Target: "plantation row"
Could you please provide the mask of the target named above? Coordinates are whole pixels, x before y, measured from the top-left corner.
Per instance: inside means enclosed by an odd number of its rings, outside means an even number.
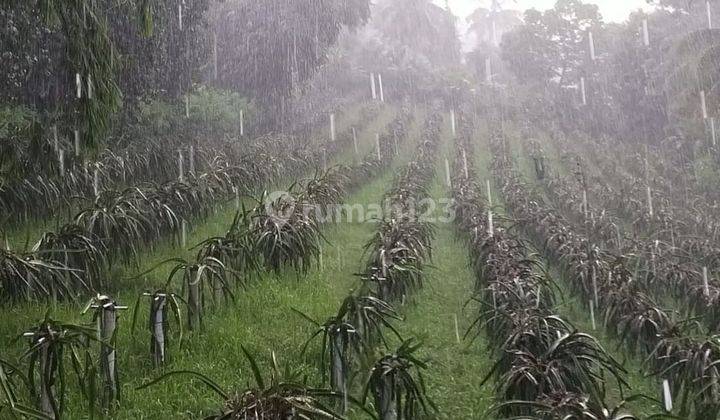
[[[425,268],[431,257],[432,225],[420,219],[415,204],[428,197],[426,187],[434,177],[435,153],[438,146],[441,117],[434,113],[427,121],[422,131],[419,148],[413,160],[402,169],[393,182],[393,187],[386,192],[384,202],[388,205],[373,238],[365,245],[366,255],[365,271],[361,275],[362,284],[343,301],[337,313],[322,324],[304,316],[318,326],[318,330],[305,345],[322,333],[321,367],[329,376],[332,390],[338,395],[346,396],[342,405],[342,412],[347,411],[348,394],[352,388],[351,377],[368,377],[360,403],[363,407],[369,394],[373,397],[375,411],[379,419],[416,418],[433,406],[426,396],[425,386],[420,370],[426,368],[426,364],[415,355],[421,345],[412,339],[403,340],[391,321],[401,319],[395,307],[404,304],[408,296],[422,285]],[[372,360],[381,344],[388,351],[390,344],[383,329],[389,329],[401,342],[397,350]],[[367,375],[361,372],[366,365],[371,367]],[[333,418],[329,412],[326,418]],[[324,360],[329,354],[329,362]]]
[[[527,188],[520,180],[518,173],[510,169],[507,163],[497,169],[504,169],[498,175],[506,181],[503,186],[508,205],[515,217],[520,220],[537,247],[544,250],[562,269],[566,277],[572,280],[571,289],[587,306],[591,313],[596,312],[608,334],[622,343],[630,354],[640,354],[645,360],[642,368],[647,374],[656,376],[670,395],[666,395],[666,408],[671,408],[670,399],[675,402],[682,418],[717,418],[720,399],[717,367],[720,354],[714,337],[692,335],[692,322],[676,321],[673,312],[662,308],[650,297],[647,285],[636,276],[638,272],[629,259],[612,251],[588,235],[600,231],[615,231],[608,227],[588,229],[590,215],[585,212],[585,223],[574,223],[566,219],[551,206],[546,205],[542,196],[536,191]],[[582,199],[564,204],[571,209],[585,209]],[[563,195],[566,199],[578,195]],[[501,146],[495,148],[498,154]],[[656,258],[655,265],[661,264]]]
[[[648,337],[651,344],[660,338],[665,347],[674,345],[680,348],[666,350],[659,347],[648,354],[648,359],[661,357],[674,362],[676,366],[666,365],[661,377],[689,376],[678,382],[674,390],[683,398],[683,411],[687,411],[685,399],[698,399],[700,408],[696,411],[715,410],[720,400],[719,386],[714,363],[720,355],[715,334],[720,326],[720,317],[717,305],[720,289],[713,273],[717,272],[717,257],[720,253],[714,243],[713,222],[690,208],[687,212],[675,206],[671,198],[684,195],[678,190],[671,190],[659,200],[648,184],[646,201],[635,205],[630,212],[625,206],[611,204],[629,201],[625,195],[630,187],[627,182],[641,183],[628,173],[629,181],[615,180],[615,184],[606,183],[602,176],[587,183],[586,195],[600,198],[599,203],[608,203],[607,209],[600,208],[603,215],[615,213],[635,221],[633,225],[636,235],[643,235],[630,240],[621,240],[618,230],[618,241],[609,240],[601,234],[619,229],[605,217],[594,217],[591,210],[587,216],[577,213],[581,184],[572,189],[565,183],[554,181],[550,183],[555,188],[545,188],[560,206],[576,221],[592,227],[589,231],[591,241],[600,243],[597,251],[624,262],[624,267],[631,272],[630,281],[640,283],[636,288],[656,298],[655,303],[646,297],[649,307],[658,307],[657,301],[662,302],[668,297],[677,302],[687,315],[696,318],[674,323],[675,314],[671,309],[646,320],[652,328],[646,334],[659,330],[659,337]],[[645,166],[647,183],[650,163],[637,157],[631,160]],[[606,154],[596,154],[599,158],[603,167],[608,164]],[[655,318],[670,317],[671,322],[666,321],[655,324]],[[699,195],[695,203],[702,203],[706,200]],[[629,172],[636,172],[639,168],[631,166]],[[707,330],[697,322],[703,321]],[[698,385],[689,386],[691,381]],[[640,329],[644,324],[635,326]]]
[[[205,315],[220,310],[267,273],[293,272],[298,280],[326,259],[323,230],[336,208],[349,194],[386,172],[407,142],[413,114],[404,109],[388,124],[364,159],[351,166],[327,164],[355,141],[349,131],[316,151],[287,150],[275,164],[276,173],[259,176],[249,190],[280,178],[285,167],[296,177],[312,168],[324,168],[292,184],[282,196],[263,194],[247,207],[240,200],[235,175],[212,170],[169,183],[188,187],[164,202],[149,186],[135,187],[111,217],[97,216],[106,225],[129,226],[132,219],[141,227],[128,233],[128,249],[108,251],[122,229],[87,233],[88,216],[69,223],[84,240],[37,248],[38,264],[62,277],[45,293],[31,289],[3,299],[15,301],[67,297],[95,291],[112,291],[112,284],[99,282],[114,264],[137,262],[139,250],[173,234],[182,244],[186,221],[208,216],[216,202],[236,197],[237,211],[224,234],[205,238],[192,247],[195,255],[166,259],[136,277],[140,278],[162,268],[167,272],[163,286],[141,294],[133,306],[126,308],[108,295],[97,295],[82,311],[92,314],[93,325],[64,323],[49,316],[24,333],[31,345],[16,364],[0,358],[1,394],[14,414],[37,418],[67,418],[67,402],[81,400],[92,415],[102,409],[106,416],[118,407],[125,352],[152,363],[159,375],[143,383],[140,390],[187,374],[209,386],[223,401],[212,418],[337,418],[370,415],[384,420],[429,418],[442,411],[428,397],[423,371],[428,368],[420,341],[400,333],[401,308],[422,285],[432,258],[435,227],[421,216],[417,205],[429,199],[440,140],[442,117],[435,112],[425,122],[414,158],[399,171],[383,198],[386,207],[371,239],[365,245],[359,286],[347,292],[336,312],[322,322],[295,311],[317,327],[300,352],[317,357],[323,382],[311,387],[304,371],[280,366],[273,352],[268,375],[246,347],[234,341],[250,366],[255,384],[228,391],[197,370],[162,371],[173,364],[171,343],[182,343],[187,329],[206,336]],[[641,396],[629,396],[628,372],[593,336],[579,331],[562,313],[559,288],[533,250],[540,249],[549,263],[559,268],[572,293],[587,307],[595,329],[597,324],[628,353],[644,357],[643,373],[656,379],[665,396],[666,414],[677,412],[680,418],[716,418],[720,405],[720,352],[713,336],[658,304],[672,290],[674,298],[702,317],[712,332],[720,318],[710,302],[717,290],[716,282],[701,275],[704,261],[698,254],[680,253],[672,241],[691,234],[666,213],[633,225],[635,237],[623,237],[624,217],[643,215],[642,205],[621,214],[615,204],[629,190],[610,182],[589,182],[589,169],[580,168],[577,180],[561,175],[548,177],[543,150],[536,146],[514,162],[512,146],[495,122],[491,122],[492,177],[514,226],[495,214],[488,184],[487,197],[477,182],[475,128],[467,111],[458,113],[451,181],[457,229],[466,240],[475,282],[470,299],[479,305],[465,337],[487,337],[492,363],[488,371],[477,372],[481,385],[494,384],[495,403],[485,415],[501,418],[643,418],[626,412]],[[117,346],[118,315],[125,308],[132,311],[132,329],[139,323],[147,325],[150,355]],[[532,188],[522,180],[522,161],[533,164],[541,189]],[[87,249],[93,246],[94,259],[83,259]],[[557,168],[569,172],[577,167],[568,164]],[[21,280],[26,274],[5,270]],[[55,259],[39,259],[54,252]]]
[[[628,267],[632,267],[634,261],[633,277],[643,283],[645,290],[660,301],[669,295],[696,316],[702,319],[712,333],[720,327],[720,314],[715,304],[720,294],[720,286],[712,274],[717,270],[716,256],[720,254],[712,239],[694,234],[687,229],[685,222],[672,217],[678,213],[667,200],[653,201],[660,204],[651,215],[647,203],[634,203],[626,198],[629,185],[612,186],[597,179],[580,184],[565,177],[553,179],[543,184],[548,197],[565,212],[576,225],[583,226],[592,241],[598,244],[600,252],[610,252],[617,255],[628,255]],[[624,240],[620,227],[628,220],[633,220],[634,237]],[[587,197],[591,197],[593,202],[608,203],[604,209],[602,205],[590,205]]]
[[[592,336],[579,332],[572,324],[554,313],[555,289],[522,239],[494,223],[491,203],[483,198],[482,190],[475,181],[472,127],[468,122],[461,126],[461,134],[456,140],[456,155],[452,180],[453,194],[457,208],[457,226],[460,232],[469,234],[469,250],[476,277],[474,300],[480,302],[479,313],[467,333],[477,337],[484,330],[494,348],[493,354],[498,359],[482,383],[494,378],[497,403],[490,409],[503,418],[635,418],[622,412],[622,405],[609,410],[606,401],[606,387],[613,382],[622,388],[624,384],[624,370],[600,345]],[[506,180],[507,173],[503,172],[502,156],[494,162],[495,180]],[[501,153],[494,146],[493,153]]]
[[[717,191],[707,187],[707,180],[703,178],[708,163],[688,161],[689,158],[683,150],[677,152],[669,151],[663,146],[656,148],[647,147],[642,151],[633,149],[631,145],[621,145],[609,148],[609,153],[597,154],[595,159],[602,168],[616,168],[603,182],[618,188],[635,185],[634,190],[649,187],[651,191],[651,202],[645,194],[637,196],[653,223],[665,222],[668,230],[665,235],[672,233],[685,236],[684,240],[689,240],[696,236],[708,239],[714,242],[717,238],[720,221],[717,215]],[[591,142],[579,144],[584,150],[593,151],[598,149]],[[660,156],[660,159],[652,159],[653,155]]]
[[[392,150],[407,139],[407,126],[411,121],[411,114],[401,113],[386,129],[393,134],[379,137],[378,148],[355,167],[334,167],[320,176],[317,175],[300,186],[294,183],[289,196],[283,196],[271,202],[261,202],[252,210],[238,212],[230,229],[225,236],[208,239],[200,244],[197,260],[193,263],[183,261],[171,271],[168,286],[179,272],[188,291],[188,319],[191,330],[199,327],[205,306],[205,295],[211,295],[215,303],[232,296],[228,273],[258,273],[266,270],[279,271],[290,267],[300,274],[306,274],[313,262],[320,264],[322,249],[321,218],[328,205],[337,203],[351,190],[379,174],[390,165],[396,153]],[[332,410],[324,406],[323,397],[340,398],[346,396],[344,387],[339,391],[309,388],[288,374],[284,376],[278,370],[273,373],[271,386],[266,388],[253,357],[243,348],[246,356],[256,372],[257,389],[245,390],[243,399],[237,400],[226,394],[220,393],[225,401],[223,411],[217,418],[254,416],[319,415],[334,419]],[[158,330],[152,319],[167,319],[167,314],[157,314],[154,303],[151,307],[150,323],[153,335],[153,349],[163,350],[153,356],[159,365],[164,362],[164,351],[161,347],[167,333],[162,329]],[[372,312],[364,304],[377,303],[380,310],[387,304],[368,296],[357,302],[356,310]],[[153,302],[162,301],[168,296],[176,296],[159,290],[152,298]],[[145,385],[149,386],[176,374],[168,373]],[[190,373],[211,384],[211,380],[198,373]],[[283,391],[274,396],[275,389]],[[347,352],[347,342],[342,349]],[[335,362],[338,356],[333,352]]]
[[[148,325],[151,335],[150,348],[154,364],[159,367],[166,361],[170,337],[169,329],[171,317],[175,319],[175,338],[182,340],[184,323],[191,331],[200,327],[207,300],[212,300],[215,305],[232,298],[236,283],[242,285],[255,273],[259,274],[265,268],[278,270],[282,267],[291,266],[303,273],[313,259],[319,258],[321,235],[315,213],[302,210],[329,201],[337,202],[345,192],[371,177],[377,176],[393,159],[391,137],[384,135],[380,154],[373,152],[360,164],[352,168],[336,167],[305,182],[292,201],[259,202],[251,211],[239,210],[225,237],[210,238],[200,244],[196,259],[188,261],[178,258],[163,262],[174,264],[164,288],[141,295],[133,309],[133,325],[137,322],[141,299],[147,297],[150,302]],[[3,383],[12,391],[5,397],[16,412],[45,413],[56,418],[62,415],[67,392],[64,365],[70,362],[74,367],[80,389],[92,412],[95,408],[97,390],[103,390],[102,404],[106,409],[113,407],[118,396],[117,366],[114,340],[118,311],[124,309],[108,296],[99,295],[87,305],[85,311],[93,309],[96,325],[87,327],[59,322],[47,317],[25,335],[33,342],[22,360],[30,366],[22,370],[3,360]],[[38,396],[39,412],[19,403],[19,396],[26,394],[15,385],[27,383],[29,394]],[[405,112],[387,128],[400,135],[404,132],[409,116]],[[284,219],[280,208],[291,204],[294,210]],[[104,385],[95,389],[98,372]],[[98,341],[100,352],[94,356],[93,348]],[[180,277],[182,284],[175,282]],[[29,372],[26,378],[22,372]]]
[[[702,267],[707,267],[711,276],[720,269],[719,261],[720,249],[715,245],[720,225],[715,205],[705,193],[699,193],[692,188],[697,183],[692,181],[677,167],[669,166],[664,159],[654,163],[649,160],[647,150],[644,157],[627,146],[606,147],[610,152],[598,153],[598,147],[587,144],[575,144],[576,153],[595,157],[587,163],[597,165],[602,176],[597,175],[592,177],[584,174],[581,182],[591,202],[605,203],[615,216],[621,219],[617,221],[621,226],[625,220],[633,229],[633,235],[647,237],[647,243],[642,246],[646,255],[654,252],[658,258],[676,261],[683,275],[691,275],[695,284],[702,284]],[[613,217],[608,213],[596,212],[595,216]],[[711,278],[710,283],[716,282]]]
[[[207,217],[218,203],[222,203],[233,197],[238,201],[241,194],[248,194],[282,176],[295,176],[314,168],[327,166],[327,161],[356,141],[348,130],[336,141],[327,143],[317,150],[302,144],[288,147],[286,138],[269,136],[256,140],[256,146],[232,164],[224,150],[217,150],[206,162],[207,172],[196,172],[192,164],[188,175],[162,184],[143,184],[121,190],[104,190],[86,207],[80,209],[71,222],[61,226],[57,231],[43,234],[29,254],[3,250],[0,261],[0,299],[15,301],[42,298],[64,299],[108,290],[113,285],[107,282],[108,269],[117,263],[129,264],[137,260],[139,250],[151,246],[162,238],[174,235],[181,245],[190,220]],[[210,148],[204,153],[211,156]]]
[[[344,168],[351,171],[351,176],[339,176],[343,168],[337,168],[321,179],[316,177],[305,184],[301,191],[296,191],[291,202],[284,198],[267,206],[259,206],[248,213],[268,212],[262,220],[274,217],[290,205],[295,209],[281,221],[282,235],[289,241],[277,240],[273,242],[295,244],[307,238],[307,226],[320,226],[318,219],[308,223],[317,213],[304,211],[309,207],[323,208],[322,204],[336,202],[342,194],[343,185],[358,185],[368,176],[375,175],[392,161],[392,139],[396,147],[405,140],[408,115],[404,113],[388,126],[394,137],[382,136],[380,156],[387,156],[379,161],[376,153],[370,154],[365,162],[354,168]],[[227,410],[220,417],[231,415],[243,416],[258,413],[273,416],[277,413],[300,413],[332,416],[323,405],[320,397],[340,397],[346,394],[322,389],[308,389],[306,385],[292,382],[293,378],[283,376],[276,367],[272,374],[271,383],[267,389],[253,357],[242,348],[254,370],[258,389],[245,391],[241,400],[232,399],[229,394],[219,392],[227,402],[225,406]],[[252,254],[242,247],[250,241],[241,239],[254,236],[253,230],[237,226],[247,226],[242,222],[253,218],[237,216],[227,237],[209,239],[210,246],[200,247],[199,256],[219,252],[210,258],[216,264],[214,268],[208,266],[206,278],[202,277],[203,266],[194,269],[186,265],[172,269],[172,276],[184,270],[184,282],[190,291],[198,283],[200,289],[188,295],[188,316],[191,326],[197,321],[191,321],[195,311],[202,312],[204,304],[202,299],[195,306],[191,300],[195,296],[212,293],[218,288],[204,286],[212,282],[222,284],[223,291],[227,291],[225,273],[239,268],[231,265],[233,261],[245,264],[249,261],[245,257]],[[158,313],[156,308],[163,308],[166,301],[172,299],[171,307],[178,317],[177,295],[159,292],[152,296],[150,326],[153,331],[153,349],[157,350],[155,361],[164,356],[162,345],[166,339],[166,333],[156,320],[163,319],[163,325],[167,319],[167,313]],[[283,249],[276,247],[272,255],[286,256],[291,255],[298,259],[266,258],[254,266],[275,270],[279,269],[276,262],[283,266],[294,266],[303,273],[310,264],[298,263],[299,259],[309,260],[313,255],[317,260],[319,248],[307,246]],[[257,237],[277,236],[278,232],[269,232],[260,230]],[[144,386],[148,386],[176,373],[168,373]],[[211,384],[211,380],[198,373],[191,373]],[[277,389],[282,389],[281,395],[267,395]],[[375,298],[367,296],[364,302],[373,302]],[[386,304],[379,300],[375,300],[381,307]],[[318,234],[311,234],[315,239],[319,242]],[[264,229],[269,225],[260,223]],[[367,309],[360,305],[359,310]],[[213,386],[216,391],[220,388]]]
[[[15,160],[24,166],[17,171],[25,176],[13,178],[0,186],[0,211],[8,217],[4,224],[18,224],[58,215],[62,210],[73,211],[78,207],[93,205],[107,189],[113,197],[129,187],[158,189],[164,185],[206,174],[210,177],[217,176],[230,183],[242,193],[254,192],[259,186],[283,173],[298,173],[294,166],[307,166],[308,161],[320,162],[315,145],[308,144],[309,139],[299,139],[292,136],[272,134],[253,138],[231,138],[216,136],[204,136],[201,142],[197,137],[190,141],[181,136],[151,137],[125,145],[121,144],[103,150],[95,161],[87,161],[83,153],[71,153],[72,145],[57,140],[43,139],[37,151],[29,146],[16,150]],[[379,109],[367,105],[362,111],[357,126],[363,126],[378,115]],[[46,162],[48,167],[38,170],[36,158],[38,153],[53,157]],[[350,129],[338,136],[341,143],[346,145],[352,138]]]

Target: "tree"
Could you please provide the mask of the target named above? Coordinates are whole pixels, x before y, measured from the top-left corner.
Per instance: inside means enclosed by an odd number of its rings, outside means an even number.
[[[150,94],[177,96],[189,88],[192,75],[204,58],[207,49],[201,33],[209,0],[196,0],[184,2],[179,6],[173,3],[148,0],[35,0],[13,3],[12,7],[0,8],[0,55],[11,71],[0,73],[0,101],[14,105],[26,105],[36,112],[43,123],[51,120],[59,124],[60,134],[70,137],[71,130],[79,130],[84,151],[100,148],[111,132],[117,113],[122,110],[123,101],[133,102],[136,98]],[[178,6],[183,9],[183,29],[179,28]],[[76,80],[79,76],[81,97],[77,99]]]
[[[354,28],[366,22],[370,15],[369,0],[269,0],[261,1],[239,0],[230,0],[213,5],[212,20],[217,39],[218,79],[214,83],[221,87],[252,95],[263,105],[270,115],[270,123],[277,127],[288,111],[286,105],[289,98],[301,91],[304,85],[327,60],[328,49],[335,45],[343,27]]]
[[[373,26],[377,28],[386,42],[390,42],[398,48],[405,50],[410,54],[420,55],[435,66],[447,68],[458,64],[460,59],[460,46],[455,27],[455,18],[450,12],[435,5],[429,0],[386,0],[378,3],[374,15]]]
[[[477,38],[477,43],[486,43],[491,44],[502,39],[503,34],[523,23],[521,13],[515,10],[503,10],[496,4],[494,8],[478,8],[466,19],[469,24],[468,31],[474,33]]]
[[[509,69],[523,82],[555,83],[561,87],[577,84],[578,75],[586,70],[584,65],[589,62],[589,50],[588,33],[601,27],[602,19],[596,5],[584,4],[578,0],[558,0],[554,8],[543,12],[529,10],[525,12],[524,20],[525,24],[506,34],[502,41],[502,57],[509,65]]]

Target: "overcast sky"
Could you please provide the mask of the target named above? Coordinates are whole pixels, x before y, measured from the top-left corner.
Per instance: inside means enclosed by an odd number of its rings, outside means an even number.
[[[645,0],[584,0],[585,3],[593,3],[598,5],[605,21],[620,22],[624,21],[632,11],[642,8],[648,8],[647,4]],[[450,6],[454,14],[463,17],[468,15],[478,7],[489,7],[491,0],[449,0]],[[504,0],[504,8],[512,9],[525,10],[531,8],[541,10],[553,7],[557,0]],[[445,0],[435,0],[435,2],[441,5],[445,5]]]

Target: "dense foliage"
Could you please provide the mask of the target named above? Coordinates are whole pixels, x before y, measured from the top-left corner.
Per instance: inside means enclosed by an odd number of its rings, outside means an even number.
[[[703,123],[701,90],[706,94],[708,117],[717,117],[718,92],[714,81],[718,63],[717,51],[718,41],[717,28],[709,29],[706,1],[655,1],[657,8],[650,12],[634,12],[625,23],[604,23],[597,6],[574,0],[559,0],[552,9],[543,12],[526,10],[522,23],[503,35],[501,44],[496,53],[502,56],[506,72],[500,76],[503,81],[521,89],[520,101],[514,111],[521,112],[538,124],[547,124],[549,115],[565,132],[579,129],[595,135],[609,135],[631,140],[641,139],[647,143],[655,143],[671,136],[702,142],[707,142],[707,120]],[[711,23],[716,3],[709,2]],[[647,46],[643,25],[647,25]],[[585,89],[585,103],[581,97]]]

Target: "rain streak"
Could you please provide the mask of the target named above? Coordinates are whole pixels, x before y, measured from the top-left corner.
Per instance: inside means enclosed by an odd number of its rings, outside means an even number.
[[[644,420],[655,419],[720,420],[720,0],[1,0],[0,5],[0,419],[433,420]]]

